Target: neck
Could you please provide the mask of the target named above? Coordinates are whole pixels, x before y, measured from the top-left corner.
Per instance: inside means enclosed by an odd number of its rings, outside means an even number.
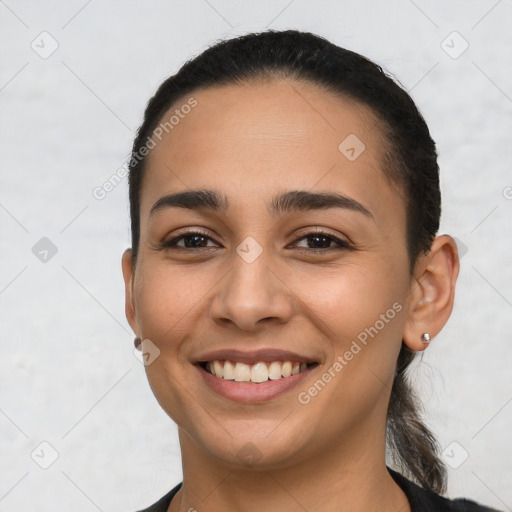
[[[311,510],[357,512],[372,510],[410,512],[407,498],[388,472],[385,463],[385,441],[360,431],[357,440],[350,436],[351,440],[336,447],[329,447],[316,455],[283,467],[260,468],[256,467],[240,469],[204,454],[204,450],[199,447],[180,429],[180,438],[183,460],[183,485],[171,503],[169,512],[185,512],[205,510],[212,512],[229,510],[260,511],[298,511]]]

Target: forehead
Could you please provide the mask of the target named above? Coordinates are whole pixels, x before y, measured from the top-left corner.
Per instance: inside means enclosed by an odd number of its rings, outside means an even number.
[[[395,192],[382,172],[380,163],[385,144],[376,118],[369,109],[357,102],[339,97],[312,84],[281,79],[252,82],[240,85],[229,85],[198,90],[174,104],[161,120],[163,124],[174,115],[172,129],[168,126],[160,138],[152,137],[156,144],[147,157],[146,172],[141,199],[141,215],[147,214],[152,204],[166,193],[198,188],[223,189],[228,196],[233,196],[233,206],[260,204],[263,195],[273,196],[276,191],[295,190],[337,190],[374,203],[376,209],[388,200],[396,200]],[[196,103],[193,109],[183,108],[192,97]],[[380,196],[380,201],[374,201],[376,195]]]

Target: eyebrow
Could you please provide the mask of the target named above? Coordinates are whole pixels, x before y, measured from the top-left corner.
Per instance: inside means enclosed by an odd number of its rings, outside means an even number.
[[[276,195],[266,206],[270,214],[277,215],[298,211],[319,210],[333,208],[339,208],[346,209],[361,213],[368,217],[373,218],[372,213],[360,203],[354,199],[337,193],[319,192],[314,193],[309,191],[295,190]],[[159,198],[153,205],[150,211],[150,216],[167,208],[182,208],[194,210],[208,210],[226,214],[229,207],[229,201],[226,195],[221,192],[210,189],[198,189],[174,193]]]

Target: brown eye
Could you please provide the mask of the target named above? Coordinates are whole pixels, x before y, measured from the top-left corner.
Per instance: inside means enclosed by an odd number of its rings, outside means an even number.
[[[306,248],[314,252],[325,252],[333,250],[346,249],[351,249],[350,244],[326,232],[318,231],[314,231],[299,238],[295,243],[305,240],[307,244]],[[332,244],[333,242],[337,245],[333,247]]]
[[[209,240],[212,241],[211,237],[204,233],[199,231],[191,231],[180,234],[180,235],[162,243],[161,246],[163,248],[175,248],[180,249],[193,250],[197,248],[208,248],[213,247],[207,245]],[[183,244],[179,243],[183,240]]]

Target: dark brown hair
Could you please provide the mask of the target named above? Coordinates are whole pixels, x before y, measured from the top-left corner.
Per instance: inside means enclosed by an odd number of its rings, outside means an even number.
[[[177,101],[200,89],[267,78],[279,78],[310,82],[345,99],[353,100],[370,108],[379,120],[388,148],[383,157],[382,168],[386,176],[399,187],[404,198],[407,214],[407,244],[411,272],[419,255],[429,251],[439,227],[441,202],[436,148],[423,118],[408,93],[401,87],[376,64],[363,56],[340,47],[317,35],[293,30],[271,31],[250,34],[219,42],[182,66],[178,73],[164,81],[147,105],[143,122],[134,141],[129,168],[129,189],[133,260],[136,265],[140,235],[140,197],[145,168],[145,158],[141,157],[144,147],[164,116]],[[416,353],[402,344],[388,410],[387,423],[387,444],[393,455],[394,464],[407,476],[411,477],[424,487],[440,493],[446,490],[446,470],[439,456],[439,446],[431,432],[422,422],[415,397],[406,372]]]

